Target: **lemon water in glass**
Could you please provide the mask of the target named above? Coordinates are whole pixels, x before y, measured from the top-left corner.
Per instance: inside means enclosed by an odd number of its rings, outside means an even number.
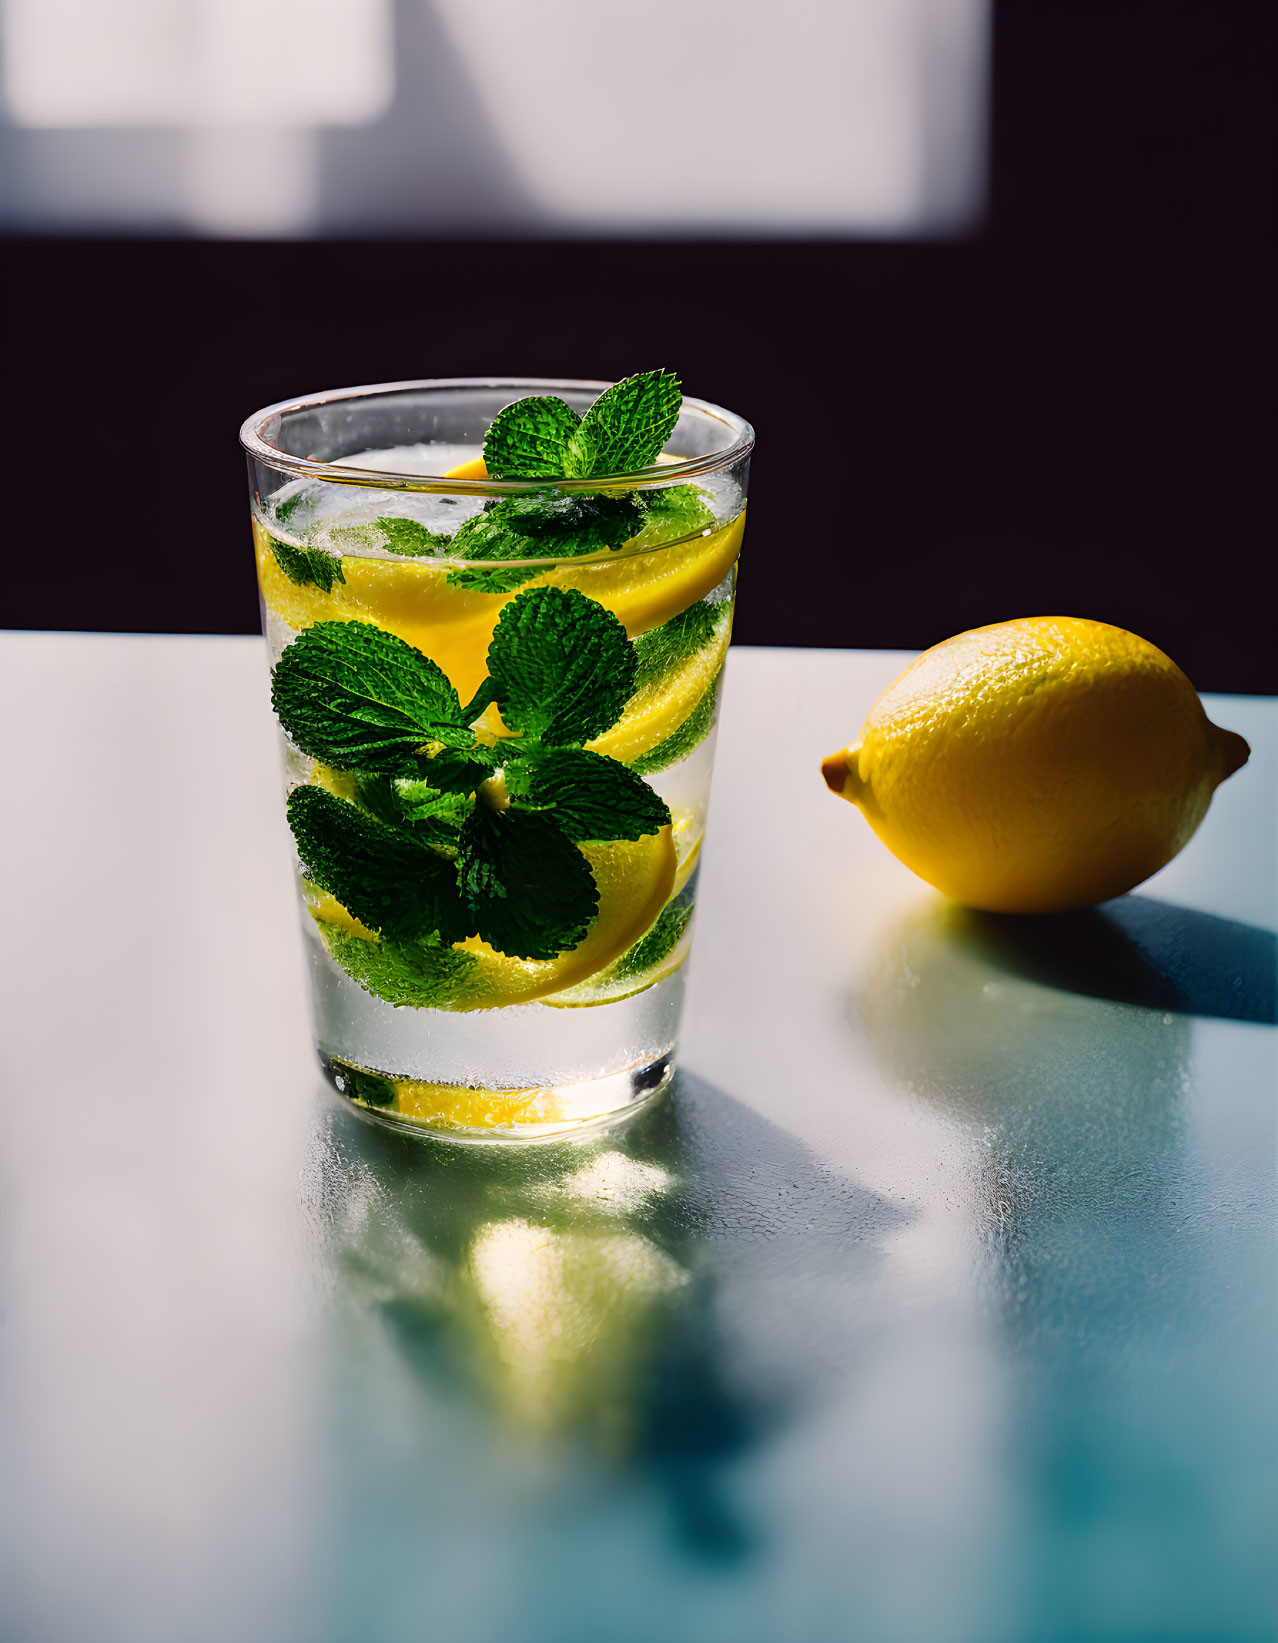
[[[659,370],[613,383],[444,378],[339,391],[269,406],[245,422],[257,564],[320,1057],[331,1083],[369,1118],[464,1140],[531,1140],[589,1127],[626,1113],[661,1090],[673,1072],[753,436],[746,422],[713,404],[682,398],[676,378]]]

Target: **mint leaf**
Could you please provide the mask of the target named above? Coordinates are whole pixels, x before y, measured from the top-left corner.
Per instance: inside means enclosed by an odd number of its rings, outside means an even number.
[[[546,567],[537,566],[506,569],[492,568],[486,566],[468,567],[451,570],[446,578],[448,586],[495,595],[512,592],[541,576]]]
[[[396,1006],[419,1008],[449,1008],[478,962],[474,955],[445,946],[419,943],[376,942],[362,939],[321,921],[318,925],[330,954],[341,969],[368,992]]]
[[[459,749],[445,749],[422,763],[419,769],[419,779],[412,786],[427,788],[450,794],[472,794],[491,773],[498,760],[497,753],[491,749],[476,747],[464,751]],[[401,784],[401,794],[405,791],[406,784]]]
[[[459,846],[459,830],[469,816],[474,804],[473,796],[464,792],[442,792],[422,782],[401,779],[394,782],[401,824],[436,847],[455,857]]]
[[[638,775],[616,760],[585,750],[557,749],[543,754],[532,767],[528,788],[528,802],[545,812],[573,843],[636,840],[669,824],[672,817],[666,804]]]
[[[490,677],[485,677],[472,698],[462,709],[463,720],[469,725],[473,725],[496,699],[496,684]]]
[[[500,479],[559,477],[565,472],[562,463],[565,444],[581,423],[578,415],[563,400],[553,396],[532,396],[514,402],[497,413],[487,432],[484,442],[484,460],[489,476]]]
[[[494,561],[542,557],[545,551],[529,545],[527,539],[512,530],[506,522],[502,502],[487,505],[484,511],[466,520],[452,539],[449,552],[452,557],[483,562],[485,566]],[[505,571],[485,568],[472,570],[456,568],[448,572],[447,581],[450,586],[497,594],[511,592],[542,574],[541,567],[524,567]]]
[[[334,897],[360,922],[393,937],[414,937],[440,931],[450,942],[468,935],[458,894],[455,864],[407,833],[389,827],[353,804],[317,787],[300,787],[291,792],[286,809],[300,857],[313,883]]]
[[[644,936],[616,960],[606,973],[608,979],[622,980],[643,974],[666,958],[682,938],[694,915],[695,873],[677,897],[670,901]]]
[[[311,502],[312,497],[307,487],[303,487],[295,492],[289,497],[274,504],[273,511],[274,518],[281,523],[287,523],[300,507]]]
[[[398,827],[404,822],[404,813],[396,782],[389,777],[364,775],[357,778],[355,784],[355,798],[358,805],[389,827]]]
[[[415,774],[420,770],[425,744],[436,743],[467,748],[474,738],[463,720],[456,691],[435,663],[404,641],[371,624],[356,622],[321,622],[306,630],[284,650],[273,676],[272,703],[284,729],[301,751],[336,768],[386,774]]]
[[[637,665],[636,690],[655,683],[703,649],[715,636],[727,619],[728,605],[716,606],[702,599],[659,626],[641,635],[634,641]]]
[[[321,549],[305,547],[289,543],[269,534],[267,538],[274,559],[285,576],[296,585],[314,584],[326,593],[330,593],[335,583],[346,581],[340,558]]]
[[[502,718],[509,729],[554,745],[581,743],[603,733],[618,720],[634,687],[636,658],[622,622],[604,607],[575,590],[543,587],[521,593],[502,610],[488,652],[488,666]]]
[[[702,532],[715,525],[716,518],[710,503],[710,493],[692,483],[642,492],[648,510],[643,539],[648,545],[657,545]]]
[[[522,559],[575,557],[625,545],[642,530],[647,505],[639,495],[571,495],[554,490],[490,502],[483,512],[465,521],[451,541],[451,556],[483,562]],[[450,585],[504,593],[540,576],[545,567],[527,567],[503,572],[454,570],[448,576]]]
[[[530,543],[524,555],[576,556],[605,548],[614,549],[630,541],[641,530],[646,514],[646,504],[638,493],[610,494],[575,494],[551,492],[501,502],[505,525]]]
[[[406,828],[417,841],[453,858],[457,855],[459,830],[474,804],[468,793],[441,791],[423,781],[362,775],[356,782],[356,803],[390,828]]]
[[[681,386],[678,377],[662,369],[627,377],[603,392],[589,407],[576,430],[569,435],[564,448],[564,477],[585,477],[629,474],[653,464],[677,423],[682,403]]]
[[[703,741],[713,727],[715,713],[722,677],[721,671],[698,700],[690,713],[670,735],[643,754],[629,762],[629,768],[641,776],[648,776],[669,768],[687,756]]]
[[[433,533],[423,524],[415,520],[393,516],[379,516],[375,522],[385,537],[378,545],[389,551],[405,556],[421,556],[449,546],[452,541],[451,535]]]
[[[509,957],[551,960],[583,940],[597,909],[598,894],[586,859],[547,816],[510,809],[499,813],[480,803],[463,831],[460,870],[460,886],[471,923],[485,941]]]

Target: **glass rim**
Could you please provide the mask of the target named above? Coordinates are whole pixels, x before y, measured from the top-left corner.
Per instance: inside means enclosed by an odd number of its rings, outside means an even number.
[[[729,440],[725,446],[702,456],[664,461],[630,473],[574,478],[549,476],[514,480],[449,478],[444,475],[419,475],[323,462],[287,453],[265,439],[262,429],[271,418],[332,403],[420,390],[469,388],[514,390],[512,397],[519,397],[519,390],[573,390],[600,393],[614,384],[604,380],[498,376],[413,379],[322,391],[276,402],[251,414],[240,427],[239,440],[247,454],[268,467],[297,477],[368,488],[481,496],[518,494],[552,485],[569,492],[622,484],[671,485],[719,471],[747,457],[756,442],[753,427],[740,416],[714,403],[689,396],[683,398],[682,411],[691,410],[723,426]]]

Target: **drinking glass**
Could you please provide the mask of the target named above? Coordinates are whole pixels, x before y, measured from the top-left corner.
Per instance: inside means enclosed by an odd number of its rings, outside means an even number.
[[[552,394],[583,413],[608,383],[480,378],[416,381],[332,391],[266,407],[244,423],[264,636],[268,644],[319,1057],[330,1083],[372,1121],[458,1140],[533,1140],[600,1125],[652,1098],[672,1077],[706,815],[723,666],[729,641],[753,430],[736,414],[686,397],[666,451],[642,473],[577,479],[492,480],[481,459],[485,432],[498,411],[516,399]]]

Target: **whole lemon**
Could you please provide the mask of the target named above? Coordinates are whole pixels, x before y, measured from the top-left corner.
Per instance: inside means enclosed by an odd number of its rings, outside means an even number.
[[[1019,619],[961,633],[924,652],[874,701],[858,741],[822,762],[830,788],[858,806],[889,850],[921,877],[962,904],[994,912],[1041,913],[1081,908],[1123,893],[1161,868],[1186,844],[1204,817],[1216,786],[1245,763],[1251,750],[1241,736],[1211,724],[1190,681],[1162,650],[1129,632],[1091,619],[1047,616]]]

